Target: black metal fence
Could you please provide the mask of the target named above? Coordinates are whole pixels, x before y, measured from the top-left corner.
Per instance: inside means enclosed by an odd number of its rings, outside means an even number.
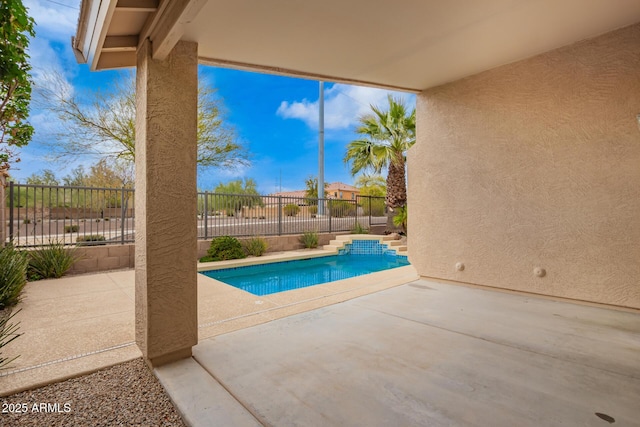
[[[9,212],[4,216],[9,219],[7,236],[17,246],[38,246],[52,242],[61,242],[68,245],[76,244],[91,245],[114,243],[122,244],[134,242],[134,190],[124,188],[70,187],[11,183],[8,189],[6,208]]]
[[[8,212],[7,237],[17,246],[39,246],[52,241],[61,242],[67,245],[94,245],[131,243],[135,241],[134,228],[135,205],[133,189],[121,188],[70,187],[9,183],[6,208]],[[197,213],[198,238],[205,239],[223,235],[238,236],[262,236],[300,234],[306,231],[327,232],[351,231],[359,225],[365,228],[386,223],[386,209],[383,197],[358,196],[355,200],[321,199],[265,195],[220,194],[207,192],[198,192]]]

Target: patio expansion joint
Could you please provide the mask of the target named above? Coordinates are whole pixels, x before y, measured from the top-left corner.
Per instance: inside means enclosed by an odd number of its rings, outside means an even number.
[[[19,373],[48,366],[69,361],[76,360],[81,358],[90,356],[126,347],[130,346],[135,344],[135,342],[131,342],[122,344],[81,354],[69,356],[67,357],[46,362],[35,365],[12,370],[10,371],[0,373],[0,378]]]
[[[640,380],[640,377],[630,374],[622,374],[616,371],[586,364],[576,360],[566,359],[550,354],[537,351],[532,349],[506,343],[479,336],[474,335],[467,333],[450,329],[440,326],[394,314],[382,310],[378,310],[370,307],[360,305],[362,308],[407,321],[448,332],[487,342],[488,343],[506,347],[513,349],[554,359],[567,363],[571,363],[583,366],[592,369],[601,371],[610,374],[627,378],[632,378],[635,380]]]
[[[241,399],[221,380],[217,376],[198,360],[194,354],[193,358],[211,377],[215,381],[236,401],[260,424],[264,426],[268,426],[270,425],[267,421],[262,419],[248,404]]]

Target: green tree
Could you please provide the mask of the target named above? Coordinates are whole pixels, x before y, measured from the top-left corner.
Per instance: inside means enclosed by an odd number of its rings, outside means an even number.
[[[114,81],[109,92],[95,92],[87,94],[87,98],[93,100],[88,103],[79,98],[76,92],[70,90],[63,77],[55,73],[49,73],[47,86],[40,88],[43,107],[57,115],[64,125],[64,130],[56,134],[55,142],[50,143],[52,152],[55,157],[94,155],[104,158],[115,158],[133,162],[135,158],[135,118],[136,112],[135,81],[133,76],[118,79]],[[222,99],[216,95],[216,90],[201,79],[198,94],[198,143],[197,162],[200,167],[218,167],[227,169],[249,164],[249,156],[245,147],[239,142],[234,128],[224,122]]]
[[[129,208],[134,193],[118,191],[121,188],[133,188],[134,182],[134,165],[130,162],[119,159],[103,158],[90,167],[89,173],[84,177],[81,186],[92,187],[105,188],[110,190],[99,191],[88,194],[88,199],[86,193],[82,191],[78,192],[78,196],[85,197],[84,203],[91,203],[95,209],[101,209],[105,207],[112,208]]]
[[[386,179],[382,175],[378,174],[361,174],[356,180],[355,185],[360,191],[360,195],[365,196],[369,196],[384,197],[386,194]]]
[[[307,204],[311,206],[318,204],[318,177],[309,176],[305,181],[305,197],[307,197]],[[326,188],[329,184],[325,182],[324,184],[325,188],[324,195],[326,199],[327,193]]]
[[[85,170],[83,165],[79,165],[79,166],[73,169],[70,174],[63,177],[63,182],[65,186],[87,186],[88,184],[87,179],[88,181],[88,176]]]
[[[364,215],[383,216],[385,211],[385,202],[382,198],[386,196],[386,180],[382,175],[376,174],[361,174],[356,180],[355,185],[360,191],[360,196],[371,196],[371,199],[361,198],[360,201]]]
[[[215,187],[214,192],[216,195],[211,205],[213,209],[218,211],[223,210],[228,214],[236,215],[245,207],[250,208],[256,206],[264,207],[264,203],[257,190],[257,185],[256,181],[250,178],[240,179],[225,183],[220,183]]]
[[[0,168],[10,168],[10,162],[19,162],[15,149],[27,145],[33,133],[33,128],[27,121],[31,96],[31,83],[29,57],[26,52],[29,44],[29,36],[35,36],[33,19],[28,16],[27,11],[21,0],[3,0],[0,4],[0,156]]]
[[[416,119],[415,108],[410,113],[401,99],[395,99],[390,94],[388,98],[389,105],[387,111],[372,105],[371,107],[373,113],[364,115],[359,118],[360,126],[355,130],[361,137],[349,143],[344,159],[345,163],[351,163],[351,172],[353,176],[362,171],[372,170],[379,175],[385,167],[387,170],[387,183],[386,204],[388,208],[387,231],[396,231],[393,222],[393,218],[396,214],[396,210],[406,204],[406,173],[405,169],[406,159],[406,152],[415,142],[415,123]]]
[[[38,173],[34,173],[27,178],[26,181],[27,184],[41,185],[52,186],[59,186],[59,181],[54,172],[50,169],[46,169]]]
[[[130,162],[125,161],[121,159],[115,159],[103,158],[95,164],[91,166],[89,174],[85,177],[83,185],[93,187],[118,188],[133,188],[134,182],[134,165]]]

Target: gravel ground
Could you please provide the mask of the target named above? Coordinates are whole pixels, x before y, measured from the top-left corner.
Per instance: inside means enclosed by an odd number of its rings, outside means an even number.
[[[140,358],[132,361],[101,370],[92,374],[1,398],[0,426],[170,426],[185,426],[166,393],[156,378]],[[27,409],[19,414],[15,412],[20,409]]]

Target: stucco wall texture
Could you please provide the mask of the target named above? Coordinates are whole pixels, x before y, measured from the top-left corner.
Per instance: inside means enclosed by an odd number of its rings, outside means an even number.
[[[197,253],[197,230],[195,221],[197,204],[196,183],[197,125],[197,43],[179,41],[165,61],[151,60],[151,47],[148,39],[138,52],[136,114],[136,189],[135,200],[136,212],[135,223],[136,341],[147,361],[156,366],[191,354],[191,347],[197,343],[197,270],[195,261]]]
[[[409,217],[409,258],[422,276],[635,308],[640,308],[640,130],[636,117],[640,112],[640,24],[422,92],[417,99],[417,142],[408,155]],[[533,272],[536,268],[546,270],[543,278]],[[459,262],[465,266],[461,271],[455,267]]]

